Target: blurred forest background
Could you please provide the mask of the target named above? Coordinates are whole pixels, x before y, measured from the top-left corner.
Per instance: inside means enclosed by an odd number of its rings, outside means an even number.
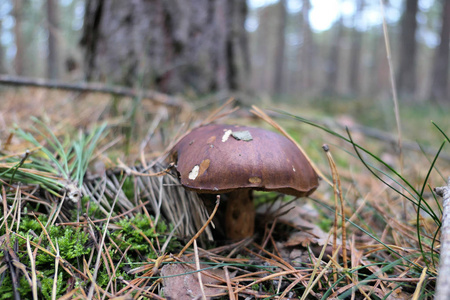
[[[185,1],[180,0],[148,1],[77,0],[1,0],[0,5],[0,74],[54,79],[74,83],[87,80],[157,90],[167,93],[200,96],[220,92],[244,92],[251,95],[273,96],[277,99],[357,99],[368,101],[391,98],[390,75],[383,32],[383,12],[379,0],[207,0]],[[399,98],[404,103],[428,103],[449,104],[449,68],[450,0],[389,0],[384,2],[384,15],[386,19]]]

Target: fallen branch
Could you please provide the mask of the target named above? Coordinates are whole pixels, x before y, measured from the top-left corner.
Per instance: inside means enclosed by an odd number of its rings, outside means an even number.
[[[181,98],[150,90],[138,90],[126,87],[118,86],[108,86],[104,84],[96,83],[88,83],[84,82],[78,83],[69,83],[51,80],[4,75],[0,75],[0,84],[4,84],[18,86],[26,86],[75,91],[97,93],[103,93],[126,97],[139,97],[150,100],[158,104],[164,105],[177,108],[182,108],[187,104]]]
[[[450,176],[448,180],[447,186],[434,188],[436,193],[443,198],[443,211],[441,231],[440,263],[436,289],[436,295],[435,300],[443,300],[450,299]]]

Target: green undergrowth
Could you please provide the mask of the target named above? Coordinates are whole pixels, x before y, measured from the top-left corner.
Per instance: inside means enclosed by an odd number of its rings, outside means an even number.
[[[408,300],[416,291],[416,285],[424,271],[425,275],[419,299],[432,297],[438,273],[441,217],[442,207],[432,188],[445,184],[445,176],[450,169],[440,157],[448,148],[449,140],[441,114],[424,110],[423,119],[436,115],[435,123],[428,122],[429,127],[417,129],[432,134],[435,138],[426,141],[436,150],[433,155],[406,151],[402,166],[398,153],[382,141],[367,140],[363,135],[356,139],[352,130],[338,129],[324,125],[315,118],[302,117],[298,114],[278,111],[285,118],[280,122],[303,147],[331,181],[331,173],[321,144],[328,143],[340,174],[345,217],[348,250],[354,259],[353,265],[344,266],[342,255],[331,265],[332,249],[323,246],[323,241],[313,234],[290,247],[283,244],[294,236],[316,228],[268,220],[258,228],[254,243],[228,248],[228,242],[219,241],[200,244],[208,251],[220,245],[221,252],[202,252],[201,260],[211,268],[222,270],[225,266],[236,276],[252,275],[253,279],[273,275],[266,280],[261,280],[249,288],[261,298],[272,299],[291,287],[292,298],[315,299],[328,299],[333,295],[340,299],[364,299],[366,293],[370,299],[388,299],[393,294]],[[57,137],[49,127],[37,119],[35,126],[28,131],[16,129],[15,134],[26,143],[31,151],[18,154],[0,153],[0,192],[6,196],[7,212],[0,206],[0,237],[6,237],[2,240],[0,258],[0,299],[13,299],[16,287],[23,299],[31,299],[31,269],[34,261],[39,286],[38,299],[64,296],[68,290],[79,287],[86,291],[90,289],[91,276],[98,271],[95,281],[99,288],[110,291],[113,285],[116,292],[133,280],[140,279],[151,280],[138,288],[145,288],[162,278],[156,261],[166,254],[176,254],[184,245],[181,240],[171,236],[175,226],[167,223],[161,214],[157,219],[149,208],[133,210],[141,201],[142,191],[132,176],[127,177],[126,171],[110,174],[112,180],[99,184],[102,189],[91,188],[93,193],[69,197],[69,194],[86,189],[86,174],[100,146],[108,143],[108,125],[103,125],[75,135],[63,134]],[[325,235],[333,231],[335,206],[333,189],[323,181],[317,192],[304,201],[315,214],[310,223]],[[371,107],[353,107],[349,101],[334,108],[334,114],[347,113],[344,106],[350,107],[364,125],[373,126],[376,119],[391,118],[382,108],[374,111],[365,119],[361,114]],[[276,193],[255,192],[255,206],[267,204],[280,196]],[[419,118],[419,112],[413,108],[405,111],[404,124],[414,123],[410,118]],[[13,283],[10,272],[13,259],[20,262],[13,267],[20,273],[18,284]],[[143,275],[133,270],[146,265],[154,273]],[[303,276],[301,281],[291,273],[276,273],[295,269]],[[194,261],[190,245],[183,259]],[[96,271],[96,258],[101,244],[100,265]],[[116,191],[103,192],[113,182],[117,187]],[[20,199],[27,199],[18,214],[18,204]],[[175,263],[169,255],[161,265]],[[341,230],[343,223],[340,218],[335,225]],[[53,286],[57,264],[56,291]],[[378,128],[387,129],[392,127],[388,123]],[[58,250],[62,263],[56,264]],[[331,104],[324,112],[331,113]],[[28,247],[33,253],[33,259],[28,252]],[[14,253],[18,258],[12,258],[9,253]],[[293,197],[284,197],[287,203]],[[27,247],[27,237],[32,244]],[[264,244],[264,251],[257,247]],[[106,193],[100,197],[99,191]],[[264,270],[264,275],[256,274]]]
[[[436,122],[430,122],[427,131],[440,137],[441,142],[435,146],[435,152],[434,156],[423,154],[410,156],[415,160],[410,160],[407,153],[403,161],[404,166],[387,162],[383,158],[380,153],[371,149],[367,145],[361,144],[354,140],[350,129],[341,131],[322,125],[303,117],[279,111],[293,119],[321,130],[335,139],[345,142],[349,149],[341,145],[333,153],[340,152],[347,155],[354,164],[359,162],[362,168],[356,176],[366,173],[380,182],[393,199],[397,198],[400,205],[388,204],[386,211],[380,211],[376,203],[367,202],[365,206],[365,215],[370,215],[370,219],[360,218],[352,221],[346,218],[351,228],[349,232],[365,235],[384,248],[390,259],[386,261],[386,256],[370,258],[375,264],[384,261],[382,271],[394,277],[398,274],[398,270],[405,270],[408,277],[418,279],[424,271],[427,275],[424,281],[424,287],[419,294],[424,299],[433,296],[439,260],[439,235],[441,223],[442,206],[438,198],[434,193],[433,187],[444,185],[446,180],[441,171],[450,171],[448,162],[440,159],[440,155],[447,149],[450,142],[445,130]],[[381,229],[388,228],[393,219],[397,219],[414,234],[416,242],[406,237],[401,238],[405,244],[399,244],[397,239],[381,238]],[[373,275],[359,277],[359,286],[369,284],[370,280],[377,277]],[[334,212],[335,208],[316,200],[317,205],[327,209],[329,214]],[[352,196],[349,194],[344,196],[347,208],[352,208]],[[406,167],[410,170],[420,169],[422,176],[418,177],[405,171]],[[404,283],[397,285],[405,290],[413,290],[411,285]],[[341,295],[340,300],[350,296],[354,288]],[[401,251],[396,247],[408,247],[408,252]],[[359,189],[358,193],[362,192],[363,187],[357,185],[353,187]],[[415,109],[405,113],[418,113]],[[379,203],[386,201],[378,198]],[[377,226],[368,225],[368,221]],[[423,159],[415,159],[421,155]],[[359,181],[355,178],[355,185]],[[339,286],[338,282],[333,284]],[[326,294],[331,293],[330,289]],[[426,278],[435,278],[430,280]]]
[[[82,194],[84,178],[91,160],[101,141],[106,135],[106,124],[72,137],[67,133],[57,137],[49,126],[35,118],[35,126],[28,131],[16,127],[14,134],[31,149],[18,154],[0,153],[0,189],[6,197],[5,204],[0,206],[0,234],[1,238],[0,267],[2,275],[0,279],[0,299],[13,299],[18,293],[24,299],[32,299],[32,261],[36,270],[39,299],[59,298],[66,293],[68,288],[89,288],[89,280],[85,280],[80,274],[87,276],[86,267],[93,275],[95,258],[105,229],[105,221],[96,221],[105,218],[105,214],[98,202]],[[111,220],[103,252],[108,252],[108,265],[105,260],[100,266],[96,282],[100,288],[105,289],[114,281],[116,286],[121,286],[122,280],[129,281],[137,277],[127,272],[135,265],[158,257],[160,249],[174,227],[161,218],[156,222],[153,216],[138,213],[134,213]],[[128,177],[121,191],[132,199],[136,196],[132,179]],[[77,219],[86,207],[90,222],[76,224]],[[181,245],[174,239],[165,247],[167,252]],[[15,272],[19,279],[14,283],[9,270],[23,270]],[[34,257],[31,260],[28,252],[27,238],[30,242]],[[104,197],[110,207],[114,200],[114,195]],[[114,216],[122,212],[118,207],[110,213]],[[59,225],[60,221],[72,222],[72,225]],[[82,211],[77,210],[79,200]],[[56,263],[58,255],[62,263]],[[56,290],[52,286],[56,278]],[[16,215],[20,207],[20,218]],[[58,275],[54,276],[58,265]],[[21,202],[21,198],[29,201]],[[4,211],[5,205],[9,210]]]
[[[22,218],[19,226],[19,230],[9,234],[9,245],[2,244],[3,251],[0,255],[0,260],[4,263],[11,263],[12,257],[5,252],[14,250],[17,263],[28,269],[31,269],[30,257],[27,251],[26,240],[27,236],[31,241],[44,249],[50,250],[53,244],[59,248],[60,256],[70,265],[75,266],[83,263],[83,258],[87,257],[91,251],[91,247],[87,247],[89,235],[79,228],[55,226],[49,226],[46,230],[50,238],[50,242],[45,236],[41,226],[49,220],[46,216],[42,215],[37,219],[33,216],[26,216]],[[41,292],[40,294],[43,299],[50,299],[53,284],[55,269],[55,253],[51,255],[39,250],[35,254],[33,259],[35,262],[37,277],[40,283]],[[0,294],[1,299],[13,299],[13,286],[10,274],[6,273],[6,276],[2,278],[2,284],[0,284]],[[63,295],[67,287],[66,283],[69,279],[73,279],[66,271],[60,271],[58,277],[58,296]],[[21,296],[25,299],[31,298],[31,288],[29,283],[24,276],[20,276],[21,279],[19,291]],[[0,229],[0,235],[4,236],[7,234],[5,226]]]
[[[36,252],[34,259],[37,272],[37,279],[40,283],[40,299],[51,299],[55,270],[56,252],[51,250],[55,247],[59,250],[59,254],[67,271],[59,267],[57,290],[57,298],[63,295],[66,291],[68,281],[76,280],[75,285],[85,286],[87,282],[78,279],[71,274],[67,270],[76,273],[74,269],[82,270],[83,263],[89,260],[92,255],[96,253],[95,245],[100,242],[92,236],[100,237],[101,228],[96,225],[93,229],[97,234],[92,235],[86,227],[61,226],[51,225],[47,226],[45,234],[42,226],[48,222],[48,217],[43,215],[37,217],[30,215],[22,217],[19,225],[19,229],[9,233],[10,240],[8,245],[2,244],[3,250],[13,249],[17,256],[16,261],[29,270],[31,269],[31,263],[27,251],[26,238],[40,247]],[[117,249],[109,246],[109,257],[115,269],[114,279],[130,280],[136,277],[127,273],[132,267],[150,259],[157,259],[157,253],[151,248],[150,244],[156,245],[156,238],[162,245],[166,240],[168,234],[172,228],[163,221],[159,221],[156,227],[150,226],[155,220],[141,214],[137,214],[130,217],[124,217],[113,223],[115,228],[109,235],[110,241],[117,245]],[[10,275],[7,272],[0,285],[0,299],[13,299],[13,287]],[[111,271],[103,264],[100,268],[96,283],[105,290],[111,279]],[[22,275],[19,291],[21,296],[25,299],[31,299],[31,287]],[[11,260],[4,251],[0,255],[0,260],[4,264]],[[173,251],[174,247],[180,247],[179,243],[174,240],[166,250]],[[6,225],[0,229],[0,236],[6,236]],[[46,253],[41,249],[45,249],[51,253]]]

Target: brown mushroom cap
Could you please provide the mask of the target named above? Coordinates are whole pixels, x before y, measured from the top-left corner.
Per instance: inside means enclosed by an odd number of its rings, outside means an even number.
[[[238,189],[252,189],[264,191],[275,191],[301,197],[310,195],[318,187],[318,176],[302,153],[292,141],[285,137],[269,130],[245,126],[211,124],[194,129],[176,144],[172,152],[177,161],[177,170],[180,175],[182,186],[200,193],[226,193]]]

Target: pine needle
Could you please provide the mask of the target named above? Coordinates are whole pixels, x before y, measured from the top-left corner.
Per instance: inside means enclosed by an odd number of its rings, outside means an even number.
[[[213,211],[210,216],[206,222],[191,239],[178,254],[177,256],[178,258],[182,256],[183,254],[189,247],[201,234],[206,228],[212,220],[217,211],[220,204],[220,195],[217,195],[217,198],[215,207]]]

